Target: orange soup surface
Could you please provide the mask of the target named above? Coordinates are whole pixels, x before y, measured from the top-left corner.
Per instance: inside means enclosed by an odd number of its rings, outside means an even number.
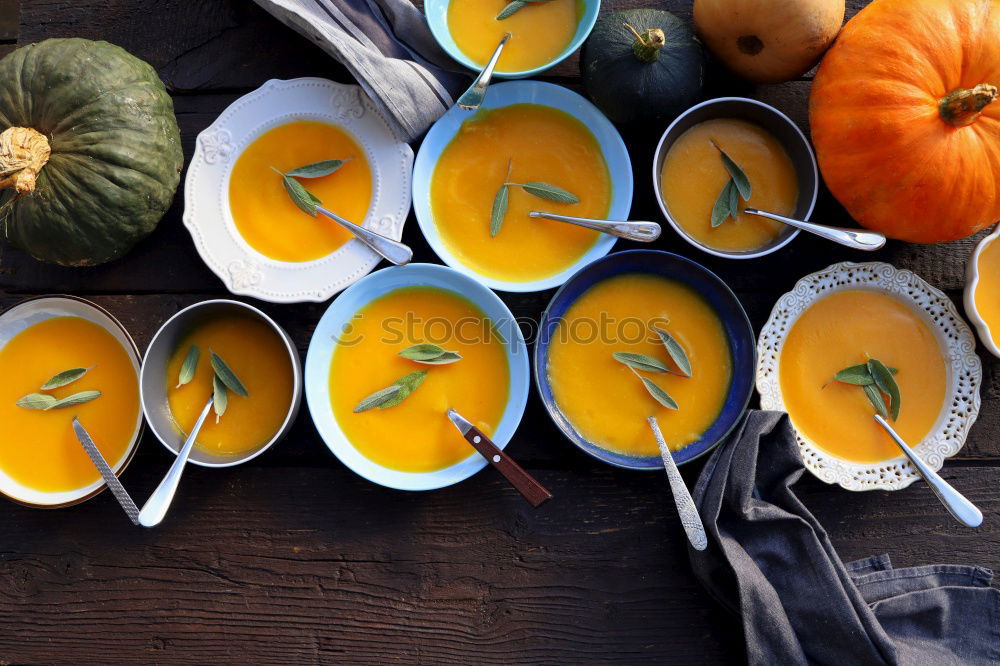
[[[979,256],[977,264],[979,279],[974,294],[975,308],[988,327],[995,343],[1000,342],[1000,243],[993,240],[985,246]]]
[[[782,398],[795,428],[808,440],[836,457],[853,462],[872,463],[899,457],[902,452],[874,420],[875,411],[861,387],[833,381],[834,375],[841,370],[875,358],[898,371],[895,377],[901,396],[901,410],[892,427],[913,447],[930,432],[942,409],[947,378],[944,358],[934,334],[918,314],[892,296],[861,290],[834,293],[816,302],[795,321],[784,342],[779,361],[779,378]]]
[[[58,317],[34,324],[12,338],[0,351],[0,465],[5,473],[21,484],[41,492],[65,492],[83,488],[99,480],[100,475],[80,444],[72,427],[73,416],[78,418],[112,468],[122,460],[135,433],[139,411],[138,378],[130,355],[114,336],[98,324],[79,317]],[[16,406],[16,402],[27,394],[41,392],[40,387],[56,374],[73,368],[91,368],[82,378],[65,386],[45,392],[59,399],[84,391],[100,390],[101,396],[89,402],[70,407],[39,411]]]
[[[581,436],[596,445],[621,454],[646,457],[660,455],[647,418],[655,416],[670,448],[675,452],[698,440],[720,414],[731,381],[732,361],[727,336],[717,314],[702,297],[681,283],[651,275],[627,274],[603,280],[586,291],[567,310],[549,343],[548,376],[557,406]],[[684,349],[692,365],[692,377],[663,373],[640,372],[676,400],[679,410],[665,408],[650,395],[639,377],[629,367],[612,358],[614,352],[631,352],[649,356],[671,365],[670,358],[654,328],[666,330]]]
[[[486,315],[469,301],[453,293],[430,287],[411,287],[390,292],[360,309],[353,319],[351,332],[339,341],[332,358],[329,377],[332,413],[348,439],[361,454],[378,464],[391,469],[408,472],[428,472],[443,469],[476,454],[445,414],[452,407],[489,436],[497,429],[509,398],[509,372],[505,347]],[[356,413],[352,410],[366,397],[393,384],[397,379],[416,371],[427,371],[424,381],[398,405]],[[462,360],[446,365],[426,365],[402,358],[397,353],[411,345],[429,343],[460,354]]]
[[[736,220],[728,217],[719,227],[711,227],[713,206],[730,178],[714,141],[746,174],[752,190],[749,202],[741,201],[740,205],[787,216],[793,213],[797,205],[798,189],[796,172],[789,156],[778,140],[758,125],[738,119],[711,119],[695,125],[682,134],[668,150],[661,172],[661,190],[665,204],[673,219],[693,238],[707,247],[728,252],[750,251],[761,247],[776,239],[785,225],[741,212]]]
[[[238,377],[247,390],[249,396],[243,397],[228,390],[226,411],[219,418],[211,411],[199,432],[195,447],[215,455],[238,455],[257,449],[271,440],[284,423],[293,397],[293,371],[286,346],[279,334],[263,321],[247,315],[226,315],[212,318],[198,325],[185,336],[167,364],[167,391],[170,413],[179,431],[187,436],[213,392],[214,373],[210,361],[210,350],[219,355]],[[183,386],[177,387],[180,371],[191,345],[198,345],[200,355],[194,378]]]
[[[304,262],[319,259],[335,251],[352,237],[349,232],[323,216],[310,217],[293,203],[285,189],[282,178],[272,167],[284,173],[300,167],[323,161],[338,159],[347,162],[333,173],[320,178],[300,179],[301,184],[322,201],[324,207],[353,223],[362,225],[369,209],[372,195],[372,175],[362,147],[346,130],[326,123],[302,121],[283,124],[261,135],[245,148],[234,165],[229,184],[229,203],[234,222],[241,236],[254,250],[272,259],[285,262]]]
[[[551,0],[530,3],[505,19],[497,20],[497,16],[508,4],[508,0],[452,0],[449,5],[447,18],[449,32],[461,52],[478,65],[484,66],[507,31],[513,35],[505,46],[497,65],[498,72],[519,72],[548,65],[566,49],[576,32],[582,3],[577,0]]]
[[[611,180],[599,145],[593,134],[578,120],[559,110],[532,104],[518,104],[492,110],[481,110],[465,122],[442,153],[433,172],[430,192],[432,216],[444,243],[459,261],[481,275],[510,282],[528,282],[553,276],[573,265],[597,240],[600,233],[564,223],[528,218],[529,211],[541,211],[581,217],[606,219],[611,202]],[[510,187],[508,209],[499,232],[491,237],[491,214],[496,194],[504,182],[509,161],[512,166],[508,182],[522,183],[539,182],[557,186],[579,197],[579,204],[558,203],[534,196],[515,186]]]

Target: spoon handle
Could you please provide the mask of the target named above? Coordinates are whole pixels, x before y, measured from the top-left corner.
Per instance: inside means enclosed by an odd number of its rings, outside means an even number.
[[[823,225],[787,217],[751,208],[745,208],[743,212],[777,221],[851,248],[866,251],[873,251],[882,248],[886,242],[886,237],[881,233],[869,231]]]
[[[317,207],[317,212],[336,222],[352,233],[365,245],[390,262],[396,265],[405,265],[411,261],[413,254],[411,249],[406,245],[359,226],[321,207]]]
[[[899,446],[942,503],[955,518],[964,525],[970,527],[978,527],[983,522],[983,514],[977,507],[949,484],[936,472],[925,464],[880,414],[875,414],[874,418],[886,431]]]
[[[139,524],[145,527],[152,527],[158,524],[163,520],[175,494],[187,461],[198,434],[213,405],[213,400],[210,398],[163,480],[146,502],[139,514],[138,519]]]
[[[708,543],[707,534],[693,499],[682,477],[662,434],[655,417],[650,416],[647,420],[652,430],[661,454],[671,490],[681,523],[692,546],[699,551],[706,550]]]
[[[529,217],[537,219],[543,219],[567,223],[602,232],[620,238],[642,242],[653,242],[661,235],[661,228],[658,223],[642,221],[625,221],[603,220],[566,216],[542,212],[534,211],[529,213]]]
[[[501,40],[484,68],[472,84],[457,100],[457,105],[464,110],[471,111],[477,110],[484,100],[486,91],[491,81],[493,73],[502,51],[507,42],[511,37],[511,33],[507,32]]]

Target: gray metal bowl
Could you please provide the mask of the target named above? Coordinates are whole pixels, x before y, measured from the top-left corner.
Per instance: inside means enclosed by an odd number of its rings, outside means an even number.
[[[185,308],[169,319],[154,336],[145,354],[140,375],[140,391],[142,408],[150,428],[167,449],[176,454],[183,444],[184,436],[175,425],[170,415],[166,392],[167,383],[166,368],[170,358],[186,334],[205,320],[232,312],[257,318],[274,329],[284,342],[293,371],[293,396],[288,412],[281,427],[272,439],[256,449],[234,456],[213,455],[197,448],[191,451],[190,462],[207,467],[226,467],[240,464],[258,456],[287,434],[297,416],[302,397],[302,366],[297,350],[288,334],[273,320],[257,308],[235,300],[218,299],[204,301]]]
[[[689,235],[672,217],[663,199],[660,183],[660,175],[665,157],[672,145],[685,131],[706,120],[721,118],[735,118],[755,123],[768,131],[782,144],[789,156],[798,176],[798,198],[796,207],[791,217],[807,221],[814,209],[819,187],[819,177],[816,159],[809,141],[795,123],[784,114],[768,104],[753,99],[736,97],[723,97],[705,101],[690,108],[675,119],[662,135],[656,150],[653,163],[653,180],[657,201],[664,216],[677,233],[695,247],[715,256],[738,259],[746,259],[760,257],[774,252],[788,244],[800,231],[787,226],[771,243],[754,250],[738,252],[727,252],[706,246]]]

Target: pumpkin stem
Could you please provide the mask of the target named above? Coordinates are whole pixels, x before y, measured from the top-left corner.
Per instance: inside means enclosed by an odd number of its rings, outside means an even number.
[[[34,192],[37,176],[50,157],[51,149],[46,137],[34,129],[19,127],[9,127],[0,134],[0,189],[13,188],[19,196]]]
[[[996,86],[984,83],[978,85],[971,89],[958,89],[950,93],[940,100],[939,107],[940,114],[945,121],[959,127],[970,125],[976,121],[984,108],[997,99],[998,95],[998,90]]]
[[[624,23],[625,27],[629,29],[636,38],[632,45],[633,52],[640,61],[648,63],[654,62],[658,59],[660,51],[665,44],[665,34],[660,28],[654,28],[645,30],[641,33],[637,31],[635,27],[628,23]]]

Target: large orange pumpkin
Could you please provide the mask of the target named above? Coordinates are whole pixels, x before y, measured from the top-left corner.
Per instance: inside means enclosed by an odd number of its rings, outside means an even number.
[[[828,188],[860,224],[895,238],[924,244],[960,239],[1000,220],[1000,101],[996,101],[1000,84],[1000,0],[875,0],[849,21],[825,57],[813,82],[810,103],[810,125],[820,167]]]

